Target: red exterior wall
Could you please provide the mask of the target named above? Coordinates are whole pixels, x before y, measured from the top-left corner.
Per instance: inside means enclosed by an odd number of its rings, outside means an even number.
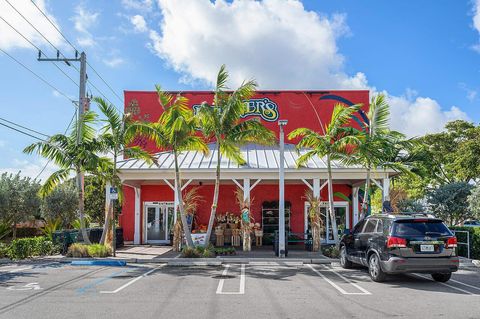
[[[307,127],[320,132],[330,118],[333,109],[336,104],[348,105],[357,104],[363,104],[362,110],[354,115],[351,125],[360,129],[360,123],[365,121],[365,112],[368,108],[369,100],[369,92],[365,90],[355,91],[258,91],[254,98],[257,102],[253,103],[251,109],[264,110],[258,114],[250,115],[261,119],[265,126],[278,134],[278,119],[285,119],[289,121],[285,129],[286,134],[299,127]],[[150,121],[157,121],[162,112],[156,92],[134,91],[125,91],[125,111],[133,114],[134,119]],[[300,183],[296,185],[286,185],[285,192],[285,199],[291,202],[291,223],[292,231],[299,232],[303,231],[304,223],[304,201],[303,197],[306,186]],[[125,241],[133,240],[134,232],[134,191],[129,187],[124,187],[125,197],[120,222],[124,229]],[[278,200],[278,185],[266,185],[260,184],[253,189],[251,196],[254,200],[252,210],[256,221],[261,222],[261,202]],[[148,201],[173,201],[173,192],[168,186],[150,185],[144,185],[141,189],[141,221],[143,221],[143,202]],[[234,196],[236,185],[222,185],[220,189],[220,198],[218,208],[219,213],[239,211]],[[199,193],[205,200],[198,209],[198,223],[207,224],[213,195],[213,185],[204,185],[199,188]],[[191,106],[197,105],[203,102],[212,103],[213,99],[213,93],[208,91],[180,92],[184,97],[188,98]],[[341,192],[347,196],[351,197],[351,187],[347,185],[334,185],[334,192]],[[136,143],[151,151],[160,151],[149,141],[137,139]],[[268,107],[262,107],[261,103],[275,105],[274,112],[269,112]],[[321,193],[322,200],[327,200],[326,186]],[[352,223],[352,206],[350,202],[350,220]],[[267,116],[276,115],[274,119]],[[343,201],[340,197],[334,200]],[[296,143],[287,139],[288,143]],[[140,228],[143,233],[143,227]]]

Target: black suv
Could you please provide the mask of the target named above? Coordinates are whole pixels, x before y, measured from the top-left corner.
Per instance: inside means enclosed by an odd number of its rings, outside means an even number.
[[[343,268],[351,268],[353,263],[360,264],[368,267],[372,280],[379,282],[383,281],[387,274],[412,273],[426,273],[431,274],[433,279],[440,282],[445,282],[449,280],[452,272],[458,271],[459,259],[456,253],[457,239],[448,228],[440,219],[429,217],[425,215],[381,215],[370,215],[356,224],[352,232],[343,236],[340,243],[340,263]]]

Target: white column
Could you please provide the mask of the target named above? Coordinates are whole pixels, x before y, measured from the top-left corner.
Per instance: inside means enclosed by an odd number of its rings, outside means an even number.
[[[141,222],[141,188],[139,187],[135,187],[134,190],[135,195],[134,210],[134,244],[138,245],[139,244],[141,243],[140,238],[140,228],[142,223]]]
[[[359,216],[359,187],[357,186],[352,188],[352,193],[353,211],[353,226],[357,224]]]
[[[313,195],[318,199],[320,199],[320,180],[319,178],[315,178],[314,180],[313,178]]]
[[[250,199],[250,179],[246,178],[244,178],[243,183],[243,198],[245,202],[248,199]]]
[[[105,212],[107,212],[109,207],[108,208],[110,201],[110,190],[111,184],[108,182],[107,181],[105,188]]]
[[[382,205],[384,201],[388,199],[389,201],[389,193],[390,185],[390,181],[389,177],[387,177],[383,179],[383,184],[382,201]]]
[[[175,178],[174,189],[173,188],[174,193],[174,223],[176,222],[177,218],[177,214],[179,203],[179,199],[180,197],[177,191],[177,182]]]

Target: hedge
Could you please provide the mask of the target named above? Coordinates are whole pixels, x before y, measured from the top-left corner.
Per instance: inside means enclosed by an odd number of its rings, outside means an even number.
[[[52,241],[51,241],[45,237],[34,237],[30,238],[25,238],[17,239],[11,242],[7,249],[7,256],[13,260],[29,258],[35,256],[43,256],[58,253],[58,247],[54,245]]]
[[[480,227],[464,227],[457,226],[449,228],[454,231],[456,230],[461,231],[468,231],[470,239],[470,258],[475,259],[480,259]],[[458,247],[458,255],[466,257],[467,255],[467,246],[459,244]],[[466,237],[467,237],[465,233],[457,233],[456,236],[459,242],[466,242]]]

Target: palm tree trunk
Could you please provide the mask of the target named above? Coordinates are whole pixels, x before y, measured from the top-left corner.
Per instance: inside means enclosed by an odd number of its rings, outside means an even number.
[[[332,230],[334,239],[334,243],[338,246],[339,244],[338,231],[336,222],[336,218],[334,208],[333,187],[333,182],[330,157],[327,154],[328,181],[328,196],[329,208],[329,212],[331,223]],[[328,232],[327,235],[328,237]]]
[[[216,146],[217,152],[217,158],[216,175],[214,191],[213,204],[212,202],[211,212],[208,225],[205,245],[206,243],[207,246],[210,241],[211,234],[213,227],[214,220],[216,215],[216,210],[218,203],[219,192],[220,180],[220,158],[221,160],[220,151],[220,145],[217,138]]]
[[[77,170],[77,187],[78,189],[79,207],[78,211],[79,215],[80,225],[80,229],[83,239],[83,241],[87,244],[91,244],[85,227],[84,212],[84,191],[82,183],[80,176],[81,172],[80,170]]]
[[[368,202],[370,187],[371,183],[370,178],[371,174],[371,170],[370,167],[367,167],[367,172],[365,184],[364,193],[362,204],[360,220],[366,217],[368,209]]]
[[[109,214],[110,212],[111,201],[107,201],[107,197],[106,199],[105,204],[105,212],[104,216],[105,216],[104,220],[105,220],[103,227],[102,235],[100,240],[100,244],[104,245],[106,240],[107,234],[110,224]],[[111,184],[107,183],[106,185],[106,189]]]
[[[182,223],[183,229],[188,247],[194,247],[190,231],[187,223],[186,216],[184,210],[182,193],[181,192],[181,182],[179,176],[178,155],[176,150],[174,150],[175,171],[176,189],[177,194],[179,203],[178,202],[180,212],[180,216]]]

